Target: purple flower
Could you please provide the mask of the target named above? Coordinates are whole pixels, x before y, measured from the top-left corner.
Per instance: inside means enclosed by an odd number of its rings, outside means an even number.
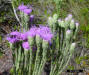
[[[42,35],[42,38],[45,40],[50,41],[52,39],[53,35],[54,34],[46,34]]]
[[[52,32],[51,34],[51,29],[49,27],[45,26],[40,26],[40,27],[37,31],[37,35],[38,35],[43,39],[48,41],[52,41],[51,40],[53,36]]]
[[[30,30],[24,33],[21,33],[20,38],[20,40],[28,40],[28,36],[33,37],[37,34],[36,33],[37,27],[34,26],[30,28]]]
[[[11,43],[14,43],[18,41],[16,40],[18,39],[14,38],[7,37],[6,40],[7,40]]]
[[[23,42],[22,45],[23,48],[27,50],[30,49],[30,46],[28,42]]]
[[[20,35],[22,34],[16,31],[13,32],[12,31],[6,39],[11,43],[14,43],[20,40]]]
[[[26,33],[28,38],[29,35],[30,37],[34,37],[36,35],[37,27],[33,26],[34,27],[31,27],[29,31]]]
[[[23,10],[28,8],[28,7],[22,4],[18,6],[18,8],[20,11],[24,11]]]
[[[22,11],[26,14],[30,14],[32,11],[32,9],[25,9]]]
[[[18,40],[20,40],[21,34],[20,32],[15,31],[10,33],[10,37],[15,38]]]
[[[20,32],[14,31],[10,33],[10,35],[15,36],[20,36]]]
[[[27,33],[21,33],[21,37],[20,35],[21,39],[22,40],[27,40]]]
[[[30,9],[26,6],[23,4],[22,4],[18,6],[18,9],[26,14],[30,14],[32,11],[32,9]]]

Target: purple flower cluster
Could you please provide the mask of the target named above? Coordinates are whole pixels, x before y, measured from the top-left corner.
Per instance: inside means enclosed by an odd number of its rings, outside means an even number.
[[[10,36],[6,38],[10,43],[14,43],[20,40],[20,33],[16,31],[12,32],[8,35]]]
[[[30,8],[27,6],[23,4],[22,4],[18,6],[18,10],[19,10],[24,13],[30,16],[29,19],[31,23],[34,21],[34,15],[31,15],[32,9],[33,8]]]
[[[37,31],[37,34],[43,39],[49,42],[50,42],[53,36],[52,32],[51,34],[51,29],[49,27],[45,26],[40,26]]]
[[[29,9],[26,5],[22,4],[18,6],[18,9],[26,14],[30,14],[32,11],[32,9]]]
[[[50,42],[53,36],[52,32],[51,34],[51,29],[49,27],[45,26],[42,26],[38,27],[34,26],[30,28],[30,30],[24,33],[16,32],[18,31],[11,32],[7,38],[7,40],[11,43],[15,43],[21,41],[23,41],[22,45],[24,49],[30,49],[30,47],[28,41],[28,36],[33,37],[37,36],[36,35],[40,36],[41,39],[42,37],[42,39],[47,41]]]

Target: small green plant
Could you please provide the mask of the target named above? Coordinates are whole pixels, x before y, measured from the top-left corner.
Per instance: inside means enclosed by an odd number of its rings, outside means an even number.
[[[86,67],[87,68],[89,66],[88,61],[89,63],[88,58],[89,60],[89,55],[84,55],[86,56],[76,57],[75,60],[76,63],[81,65],[81,67]]]

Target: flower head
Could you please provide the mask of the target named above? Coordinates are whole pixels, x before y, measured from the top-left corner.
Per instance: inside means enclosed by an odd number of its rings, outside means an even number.
[[[33,26],[34,27],[31,27],[29,31],[26,33],[28,38],[29,35],[30,37],[34,37],[36,35],[37,27]]]
[[[72,31],[71,30],[67,30],[66,33],[66,39],[70,39],[72,35]]]
[[[27,40],[27,33],[21,33],[21,40]]]
[[[11,43],[14,43],[20,40],[20,36],[21,34],[19,32],[15,31],[13,33],[12,31],[6,39]]]
[[[15,36],[19,36],[20,34],[20,32],[16,31],[14,31],[10,33],[10,35]]]
[[[20,11],[24,11],[23,10],[28,8],[28,7],[22,4],[18,6],[18,8]]]
[[[18,41],[16,40],[18,39],[14,38],[7,37],[6,40],[7,40],[11,43],[14,43]]]
[[[45,34],[47,35],[43,35],[42,38],[45,40],[50,41],[53,36],[53,34]]]
[[[32,11],[32,9],[25,9],[22,11],[26,14],[30,14]]]
[[[28,42],[23,42],[22,45],[23,48],[27,50],[30,49],[30,46]]]
[[[72,43],[70,46],[70,53],[73,53],[76,46],[76,43]]]
[[[52,39],[53,35],[51,32],[51,29],[49,27],[45,26],[39,26],[41,27],[37,30],[37,34],[43,39],[49,41]]]

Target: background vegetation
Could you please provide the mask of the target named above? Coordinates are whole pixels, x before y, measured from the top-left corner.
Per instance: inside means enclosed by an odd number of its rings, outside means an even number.
[[[77,40],[79,41],[79,45],[83,47],[84,48],[86,48],[83,52],[85,51],[87,53],[83,53],[85,54],[79,56],[78,54],[75,58],[76,65],[77,64],[81,64],[82,62],[82,67],[85,67],[83,66],[87,67],[86,64],[87,66],[87,62],[89,62],[89,56],[87,52],[89,52],[89,0],[44,0],[46,1],[42,0],[18,0],[20,4],[22,1],[25,4],[30,4],[33,8],[34,9],[33,14],[37,15],[36,16],[40,18],[40,20],[36,23],[40,23],[38,24],[43,23],[41,24],[46,23],[48,15],[49,16],[50,16],[56,12],[58,13],[56,14],[60,15],[58,16],[62,18],[66,17],[66,15],[71,13],[72,15],[73,13],[73,17],[80,23],[80,29]],[[5,21],[9,18],[6,17],[10,17],[10,18],[14,17],[14,14],[11,13],[13,13],[12,9],[7,10],[6,8],[7,6],[5,5],[4,4],[5,9],[1,10],[0,13],[0,23],[4,22]],[[74,66],[69,65],[69,67],[67,68],[74,69]],[[11,23],[12,21],[13,20],[8,20],[9,22],[7,23]],[[18,2],[17,2],[15,7],[17,8],[18,4]],[[10,7],[7,8],[11,8],[11,7],[10,3],[8,6]],[[16,28],[16,27],[17,26],[13,27]],[[82,51],[79,52],[82,53]],[[0,38],[1,40],[1,35]],[[89,63],[88,66],[89,68]],[[1,7],[0,9],[2,9]],[[41,23],[40,21],[41,19]],[[1,52],[0,54],[2,54]]]

